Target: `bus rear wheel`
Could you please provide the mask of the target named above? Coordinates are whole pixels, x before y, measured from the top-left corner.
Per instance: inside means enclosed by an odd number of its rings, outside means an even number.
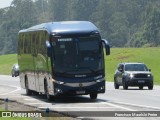
[[[25,83],[26,91],[26,95],[31,95],[32,93],[32,92],[29,88],[28,80],[26,79]]]
[[[94,100],[97,99],[97,93],[91,93],[90,95],[90,99]]]

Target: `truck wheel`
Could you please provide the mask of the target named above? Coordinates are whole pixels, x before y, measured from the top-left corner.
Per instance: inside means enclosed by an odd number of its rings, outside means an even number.
[[[123,80],[123,89],[127,90],[128,88],[128,86],[125,80]]]
[[[13,73],[12,76],[13,77],[14,77]]]
[[[139,86],[139,89],[142,90],[143,88],[143,86]]]
[[[114,80],[114,87],[115,89],[119,89],[119,86],[116,82],[116,80]]]
[[[151,90],[153,89],[153,83],[152,83],[148,85],[148,89]]]

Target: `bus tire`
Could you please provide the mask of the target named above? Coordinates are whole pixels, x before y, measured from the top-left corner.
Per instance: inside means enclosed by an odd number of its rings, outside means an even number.
[[[39,94],[39,92],[33,91],[33,93],[32,91],[33,95],[38,96]]]
[[[97,99],[97,93],[91,93],[90,95],[90,99],[94,100]]]
[[[44,83],[45,89],[45,94],[48,101],[52,101],[53,100],[53,96],[49,94],[48,89],[48,85],[46,79]]]
[[[27,95],[31,95],[32,93],[33,92],[29,89],[29,85],[28,80],[26,77],[25,82],[26,94]]]

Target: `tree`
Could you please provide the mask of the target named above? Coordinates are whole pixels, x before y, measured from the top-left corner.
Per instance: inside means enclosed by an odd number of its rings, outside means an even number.
[[[145,29],[144,38],[148,40],[148,42],[154,44],[154,46],[156,46],[160,44],[160,39],[159,41],[160,37],[160,3],[158,2],[156,2],[157,4],[151,7],[149,5],[147,9],[149,9],[147,14],[147,18],[145,24]]]
[[[49,3],[49,10],[51,14],[50,14],[53,21],[63,21],[67,20],[67,13],[66,15],[67,11],[67,1],[65,0],[66,1],[62,0],[50,0],[48,1]]]
[[[111,44],[118,47],[123,47],[127,42],[129,36],[129,32],[127,31],[129,31],[128,26],[129,22],[128,24],[127,18],[125,14],[120,12],[115,12],[110,18],[108,28],[109,26],[109,38],[111,39],[110,41],[111,43],[109,44]]]

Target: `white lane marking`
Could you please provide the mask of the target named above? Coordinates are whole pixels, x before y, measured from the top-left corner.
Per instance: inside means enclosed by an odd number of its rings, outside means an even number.
[[[129,111],[136,111],[136,110],[124,107],[110,103],[106,102],[103,102],[106,104],[114,107],[117,108],[123,109]]]
[[[160,95],[149,94],[145,93],[147,94],[141,93],[139,94],[144,95],[152,96],[156,97],[160,97]]]
[[[145,95],[151,96],[160,97],[160,95],[157,95],[159,91],[160,91],[160,86],[156,85],[155,84],[153,90],[148,90],[147,86],[146,88],[145,86],[143,90],[139,90],[139,88],[137,87],[130,87],[130,90],[124,90],[120,88],[121,92],[127,93],[131,93]],[[112,90],[116,91],[120,91],[118,90],[113,89],[113,87],[110,87],[111,86],[115,85],[114,84],[114,82],[106,82],[106,86],[109,86],[109,87],[111,89],[105,89],[108,91],[114,91]],[[137,90],[132,90],[132,89],[136,89]],[[157,94],[155,93],[156,91],[157,93]]]
[[[115,101],[111,103],[115,103],[125,105],[131,106],[144,108],[155,109],[160,110],[160,107],[147,106],[143,105],[136,104],[128,103],[124,102],[126,103],[122,102],[117,102],[116,103]]]
[[[131,93],[143,95],[148,96],[160,97],[160,95],[158,95],[154,92],[158,92],[159,90],[154,91],[156,90],[144,90],[146,89],[140,91],[136,90],[138,91],[127,91],[129,90],[125,91],[123,90],[120,92],[127,93]],[[151,93],[152,92],[154,93]]]
[[[51,103],[23,103],[25,104],[32,105],[36,104],[34,105],[42,105],[40,104],[47,105],[54,105]]]
[[[53,104],[57,105],[61,103],[47,103],[41,102],[37,103],[33,102],[35,103],[24,103],[27,104],[49,104],[53,105]],[[96,104],[100,104],[98,105],[102,104],[106,104],[106,102],[98,102],[96,103],[82,103],[83,105],[86,104],[86,105],[89,104],[95,105]],[[33,100],[31,99],[24,99],[27,100]],[[80,105],[81,105],[81,103],[77,103]]]
[[[68,106],[64,107],[60,107],[56,106],[58,107],[54,106],[53,107],[49,106],[51,107],[37,107],[40,109],[50,108],[61,109],[104,109],[109,108],[109,109],[113,108],[114,109],[116,107],[84,107],[86,106],[82,107],[66,107]]]
[[[110,108],[108,109],[113,108],[111,109],[116,108],[118,108],[129,111],[136,111],[136,110],[124,107],[110,103],[105,102],[101,102],[96,104],[105,104],[110,106],[112,107],[102,107],[98,106],[94,107],[84,107],[86,106],[82,107],[66,107],[68,106],[64,107],[59,107],[55,106],[51,107],[51,106],[48,108],[53,108],[66,109],[98,109],[96,108],[101,109],[106,109]],[[40,109],[44,109],[48,107],[39,107]],[[91,104],[93,103],[88,103]],[[94,102],[93,104],[95,104]]]
[[[119,106],[121,105],[117,105],[110,103],[104,102],[101,102],[97,103],[88,103],[91,104],[105,104],[110,106],[112,107],[100,107],[102,106],[88,107],[84,106],[83,108],[83,106],[79,107],[66,107],[68,106],[64,107],[58,106],[60,107],[56,106],[52,106],[54,107],[50,106],[49,108],[51,108],[55,109],[53,108],[58,109],[56,108],[61,109],[98,109],[96,108],[103,109],[108,109],[113,108],[111,109],[116,108],[118,108],[129,111],[136,111],[136,110],[125,107]],[[52,105],[52,103],[26,103],[24,104],[33,105]],[[48,107],[45,106],[41,106],[43,107],[37,107],[40,109],[44,109]]]
[[[32,98],[28,98],[23,100],[29,101],[33,101],[37,100]]]
[[[13,91],[1,94],[0,95],[5,95],[13,93],[17,91],[21,90],[21,87],[14,86],[10,85],[0,85],[3,86],[13,87],[17,89],[15,90],[13,90]]]

